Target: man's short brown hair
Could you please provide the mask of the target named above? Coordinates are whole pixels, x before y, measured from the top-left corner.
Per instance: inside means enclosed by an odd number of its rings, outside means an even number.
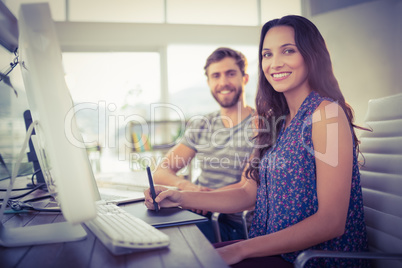
[[[246,57],[240,52],[226,47],[222,47],[218,48],[207,58],[205,66],[204,65],[205,74],[208,78],[208,71],[207,71],[210,64],[218,62],[222,60],[227,57],[229,57],[235,59],[236,63],[238,66],[243,76],[246,74],[247,65],[248,65]]]

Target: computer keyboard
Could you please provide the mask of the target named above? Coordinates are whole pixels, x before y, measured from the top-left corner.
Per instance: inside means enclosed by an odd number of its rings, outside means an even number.
[[[169,245],[169,237],[165,234],[151,225],[136,217],[130,214],[121,208],[114,204],[108,204],[104,201],[98,201],[97,204],[98,212],[96,218],[85,223],[88,227],[114,255],[119,255],[133,252],[165,247]]]

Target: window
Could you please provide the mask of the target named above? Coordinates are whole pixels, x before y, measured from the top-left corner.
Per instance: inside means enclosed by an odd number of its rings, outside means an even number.
[[[119,160],[127,160],[128,147],[130,147],[131,138],[127,133],[130,122],[134,119],[143,122],[151,117],[150,104],[160,101],[160,64],[159,53],[153,52],[100,52],[94,53],[72,52],[64,52],[63,57],[66,81],[75,104],[77,122],[86,143],[101,147],[103,159],[117,159],[115,154],[119,154]],[[109,162],[105,160],[102,164],[102,169],[107,170],[108,166],[114,168],[119,164],[124,165],[123,169],[129,167],[125,161]]]
[[[50,6],[53,19],[59,21],[100,22],[148,23],[202,24],[215,25],[232,25],[255,26],[262,24],[271,19],[283,16],[289,14],[301,14],[301,0],[252,0],[178,0],[117,0],[113,1],[107,0],[2,0],[17,17],[18,13],[19,5],[25,3],[48,2]]]
[[[49,3],[51,13],[53,20],[58,21],[62,21],[66,20],[66,0],[4,0],[4,2],[9,9],[14,15],[14,16],[18,18],[18,13],[20,5],[21,4],[25,4],[36,3],[45,2]]]
[[[230,0],[201,0],[167,0],[167,16],[166,21],[169,23],[192,24],[226,25],[244,25],[251,26],[258,25],[258,11],[259,13],[258,1]]]
[[[164,0],[117,0],[113,1],[107,0],[69,0],[69,20],[74,21],[84,21],[107,22],[130,22],[153,23],[164,23]]]
[[[169,102],[178,108],[178,112],[182,112],[187,119],[194,115],[202,115],[219,109],[218,105],[211,95],[210,90],[207,84],[207,79],[204,73],[204,67],[206,59],[219,45],[172,45],[168,47],[168,68],[169,90]],[[256,92],[258,59],[258,47],[257,46],[228,46],[234,49],[241,51],[246,57],[248,61],[248,71],[250,78],[246,87],[246,98],[248,105],[254,107],[254,101]]]

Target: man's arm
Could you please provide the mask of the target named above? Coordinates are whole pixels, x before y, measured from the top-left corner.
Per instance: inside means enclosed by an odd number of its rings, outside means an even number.
[[[239,188],[243,187],[247,182],[250,179],[247,179],[246,175],[246,171],[248,167],[248,165],[247,164],[245,168],[244,168],[242,176],[240,181],[236,183],[227,185],[223,187],[216,189],[217,190],[225,190]],[[252,206],[251,206],[246,210],[254,210],[254,205]]]
[[[243,174],[240,181],[236,183],[227,185],[223,187],[216,189],[217,190],[224,190],[238,188],[242,187],[247,181],[247,179],[244,173],[244,172],[246,169],[243,171]]]
[[[159,165],[153,175],[154,181],[157,184],[172,186],[178,187],[178,189],[183,190],[200,190],[200,187],[181,177],[176,175],[178,171],[190,164],[191,160],[195,157],[196,151],[193,149],[183,144],[178,144],[170,150],[164,157]]]

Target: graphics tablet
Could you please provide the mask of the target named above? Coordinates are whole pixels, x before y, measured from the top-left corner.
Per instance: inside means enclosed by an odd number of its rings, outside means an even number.
[[[177,208],[179,207],[171,208],[162,208],[157,212],[152,210],[148,210],[143,202],[137,202],[127,205],[121,206],[122,208],[131,214],[143,220],[149,224],[157,228],[164,227],[174,226],[204,222],[208,220],[207,218],[201,215],[197,214],[185,209]]]

